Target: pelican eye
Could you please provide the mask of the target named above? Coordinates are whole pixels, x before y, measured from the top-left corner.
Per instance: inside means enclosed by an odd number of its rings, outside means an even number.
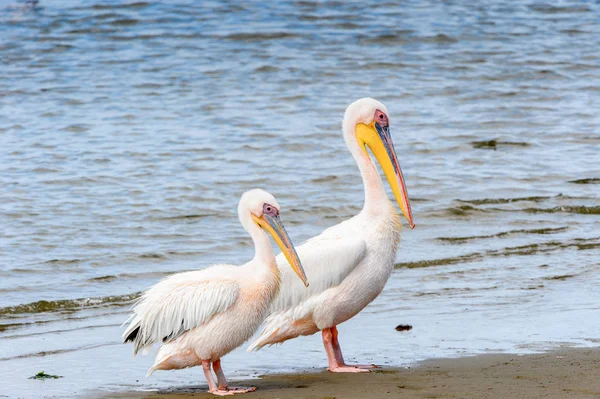
[[[269,215],[273,217],[277,217],[279,214],[279,212],[277,208],[272,205],[265,203],[263,206],[263,214],[265,214]]]
[[[387,115],[383,112],[379,110],[376,110],[374,115],[375,121],[380,127],[384,128],[388,126],[389,126],[389,121]]]

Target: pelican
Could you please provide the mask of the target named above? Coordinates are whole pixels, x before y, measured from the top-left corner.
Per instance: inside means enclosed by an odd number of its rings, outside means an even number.
[[[257,340],[247,350],[258,350],[264,346],[276,344],[303,335],[312,335],[320,330],[328,361],[328,369],[332,372],[368,372],[374,365],[347,365],[344,360],[338,338],[337,325],[346,321],[357,314],[379,295],[392,272],[401,230],[401,221],[386,193],[380,176],[367,150],[371,151],[381,167],[392,189],[395,198],[410,227],[415,228],[407,192],[390,134],[388,111],[383,104],[371,98],[365,98],[348,105],[342,124],[344,139],[359,168],[364,183],[365,199],[363,208],[359,214],[339,224],[327,229],[321,234],[307,241],[296,249],[307,272],[311,277],[311,287],[306,289],[296,282],[286,268],[286,261],[280,254],[276,259],[281,272],[282,290],[271,304],[270,313]]]
[[[130,323],[123,335],[124,343],[133,342],[135,355],[139,350],[155,343],[162,342],[153,365],[148,372],[148,376],[157,370],[179,369],[201,365],[209,386],[209,392],[221,396],[254,391],[255,387],[229,387],[221,367],[220,358],[242,344],[254,334],[268,313],[269,305],[280,289],[280,274],[267,232],[271,235],[304,285],[308,286],[307,278],[297,254],[279,218],[280,207],[272,195],[262,190],[254,189],[243,194],[238,207],[239,220],[254,242],[255,254],[253,259],[241,266],[225,265],[216,265],[202,270],[179,273],[166,278],[145,292],[133,309]],[[211,375],[211,364],[217,378],[217,385]]]

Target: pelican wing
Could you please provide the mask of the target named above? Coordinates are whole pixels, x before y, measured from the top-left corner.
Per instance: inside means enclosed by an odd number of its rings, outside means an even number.
[[[305,287],[293,272],[286,260],[281,254],[276,258],[281,274],[281,285],[279,294],[272,303],[270,309],[270,314],[263,324],[263,328],[257,340],[250,345],[248,351],[258,350],[264,346],[283,341],[280,337],[289,338],[287,328],[296,321],[304,318],[311,312],[313,305],[318,302],[319,295],[328,289],[339,285],[355,268],[365,257],[367,250],[365,241],[361,238],[352,237],[347,235],[338,235],[326,230],[322,235],[312,238],[296,248],[310,283],[309,287]]]
[[[123,335],[124,342],[134,342],[134,355],[142,348],[158,342],[167,342],[176,338],[185,332],[209,321],[213,316],[226,310],[236,302],[239,294],[239,286],[234,280],[214,278],[203,270],[176,274],[165,279],[144,293],[133,309],[134,313],[130,318],[131,322]]]
[[[306,272],[310,285],[306,288],[294,273],[284,256],[280,254],[276,258],[281,274],[281,282],[280,293],[272,303],[270,313],[284,311],[300,305],[310,298],[318,295],[329,288],[339,285],[362,260],[366,253],[366,244],[363,239],[344,236],[335,236],[323,237],[319,236],[307,241],[296,249]]]

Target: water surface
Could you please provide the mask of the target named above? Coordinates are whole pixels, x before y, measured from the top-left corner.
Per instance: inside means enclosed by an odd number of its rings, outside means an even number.
[[[282,1],[275,4],[181,1],[40,1],[37,6],[8,0],[0,0],[0,251],[0,397],[85,396],[91,392],[117,392],[204,383],[198,369],[158,373],[144,380],[153,358],[131,357],[131,348],[120,344],[121,327],[133,298],[167,274],[221,262],[242,263],[252,256],[252,244],[235,217],[240,193],[258,186],[277,195],[290,236],[298,243],[357,213],[362,205],[362,186],[358,171],[342,140],[340,124],[345,106],[359,97],[372,96],[384,102],[390,111],[392,132],[412,201],[417,229],[405,229],[397,258],[398,266],[381,296],[358,316],[340,327],[342,344],[349,359],[401,366],[424,358],[504,351],[529,352],[562,345],[597,345],[600,340],[600,168],[599,159],[600,55],[599,5],[592,2],[489,2],[479,7],[467,1],[411,1],[403,3]],[[233,377],[325,367],[325,357],[317,334],[249,355],[241,348],[225,358],[224,369]],[[65,378],[44,382],[26,379],[42,370]],[[401,334],[393,327],[404,322],[415,327]]]

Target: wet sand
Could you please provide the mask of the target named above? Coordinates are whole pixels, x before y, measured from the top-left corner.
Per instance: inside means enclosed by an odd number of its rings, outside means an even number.
[[[327,372],[278,375],[267,375],[258,380],[236,381],[233,385],[252,385],[258,388],[257,392],[241,396],[249,399],[294,398],[320,399],[387,398],[545,398],[600,398],[600,348],[590,349],[563,349],[540,354],[524,355],[504,354],[484,355],[454,359],[437,359],[425,361],[409,368],[383,368],[371,373],[351,374],[335,374]],[[215,398],[205,392],[206,384],[150,393],[146,392],[124,392],[100,396],[106,398]]]

